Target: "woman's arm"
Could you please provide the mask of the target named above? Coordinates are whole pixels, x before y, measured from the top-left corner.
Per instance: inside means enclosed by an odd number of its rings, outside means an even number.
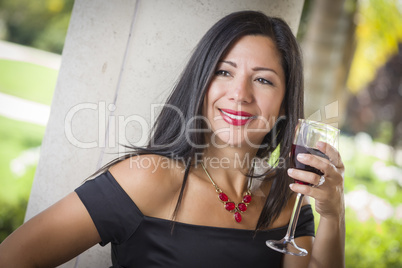
[[[325,159],[314,155],[304,155],[304,158],[298,156],[298,160],[303,163],[319,169],[324,173],[325,181],[320,187],[314,187],[298,184],[291,184],[291,189],[296,192],[304,194],[315,199],[315,209],[320,215],[320,220],[311,252],[305,257],[301,257],[285,256],[284,267],[345,267],[344,253],[345,247],[345,213],[343,185],[344,166],[337,150],[328,144],[320,143],[318,146],[320,150],[328,156],[330,160]],[[290,169],[289,174],[292,178],[312,184],[317,185],[320,179],[319,175],[302,170]],[[308,265],[301,266],[300,262],[304,262],[307,260]],[[299,241],[295,240],[298,245]]]
[[[0,267],[54,267],[63,263],[71,259],[97,243],[101,240],[94,224],[88,212],[76,193],[73,192],[52,206],[30,220],[21,226],[0,244]]]

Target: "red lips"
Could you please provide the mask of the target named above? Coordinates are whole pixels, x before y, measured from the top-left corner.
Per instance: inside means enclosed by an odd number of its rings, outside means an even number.
[[[231,125],[240,126],[244,125],[249,121],[255,117],[251,114],[243,111],[236,111],[228,109],[219,109],[220,112],[224,121]]]

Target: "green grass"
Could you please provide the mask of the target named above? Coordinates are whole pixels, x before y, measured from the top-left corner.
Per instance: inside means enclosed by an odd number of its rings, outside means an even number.
[[[11,165],[12,161],[28,150],[38,148],[41,144],[45,129],[43,126],[39,126],[32,124],[13,120],[0,116],[0,124],[1,128],[0,135],[0,199],[0,242],[15,229],[23,223],[24,217],[37,163],[33,163],[27,167],[26,172],[19,175],[12,172]]]
[[[25,151],[29,149],[40,147],[45,129],[44,127],[17,121],[0,116],[0,124],[2,127],[2,131],[0,131],[0,186],[0,200],[15,204],[18,203],[20,198],[28,196],[32,185],[33,173],[30,167],[28,168],[26,174],[19,176],[11,171],[11,162]]]
[[[383,222],[376,222],[373,218],[363,223],[356,219],[356,216],[354,211],[347,209],[346,214],[347,223],[346,230],[346,242],[345,249],[346,267],[384,268],[394,268],[401,267],[402,262],[401,247],[402,228],[400,228],[401,224],[400,220],[398,220],[391,218]]]
[[[37,65],[31,63],[0,59],[0,92],[33,101],[48,105],[50,106],[59,71],[53,69]]]
[[[24,155],[30,150],[37,150],[41,144],[43,136],[45,131],[45,127],[14,120],[0,116],[0,215],[0,242],[13,231],[23,223],[27,204],[30,193],[37,164],[35,158],[26,167],[25,171],[18,174],[12,171],[11,165],[15,159]],[[30,63],[0,59],[0,92],[47,105],[50,106],[59,71]]]

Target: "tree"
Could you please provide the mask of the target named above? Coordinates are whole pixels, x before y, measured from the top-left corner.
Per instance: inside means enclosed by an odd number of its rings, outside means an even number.
[[[347,111],[348,117],[345,126],[345,130],[354,133],[364,131],[383,142],[395,147],[402,146],[402,141],[400,137],[402,137],[402,42],[399,45],[399,52],[389,58],[387,62],[378,70],[374,79],[362,90],[355,96],[350,99]]]
[[[74,0],[37,0],[33,1],[29,0],[2,0],[0,3],[0,24],[4,25],[0,38],[4,39],[8,41],[34,47],[56,53],[61,53],[62,51],[72,9]]]
[[[347,112],[347,120],[344,129],[352,133],[363,131],[369,133],[372,137],[396,147],[401,146],[402,126],[402,15],[402,4],[398,5],[395,0],[361,0],[357,19],[358,23],[356,31],[357,46],[347,86],[356,94],[349,101]]]
[[[335,119],[337,123],[340,121],[339,115],[345,105],[344,101],[347,95],[345,87],[350,66],[355,47],[354,38],[355,25],[353,20],[357,5],[356,0],[317,0],[310,3],[311,8],[309,18],[301,45],[303,50],[305,70],[305,101],[306,105],[305,112],[306,117],[313,115],[313,119],[323,120],[332,118],[336,115]],[[332,111],[332,115],[329,115],[328,111],[324,110],[329,104],[338,102],[336,106],[331,106],[338,111]]]
[[[384,65],[390,56],[394,55],[398,50],[398,43],[402,41],[402,2],[395,0],[360,0],[359,7],[356,18],[357,23],[356,34],[357,46],[347,85],[350,90],[355,93],[364,88],[374,77],[378,68]]]

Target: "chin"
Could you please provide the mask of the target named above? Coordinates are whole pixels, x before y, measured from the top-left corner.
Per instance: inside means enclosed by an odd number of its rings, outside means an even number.
[[[248,138],[244,135],[239,136],[237,135],[230,135],[230,133],[222,133],[215,135],[215,139],[211,140],[213,146],[216,146],[220,148],[224,148],[228,147],[233,148],[239,148],[246,147],[259,148],[260,145],[262,141],[263,137],[255,139],[256,138]]]

